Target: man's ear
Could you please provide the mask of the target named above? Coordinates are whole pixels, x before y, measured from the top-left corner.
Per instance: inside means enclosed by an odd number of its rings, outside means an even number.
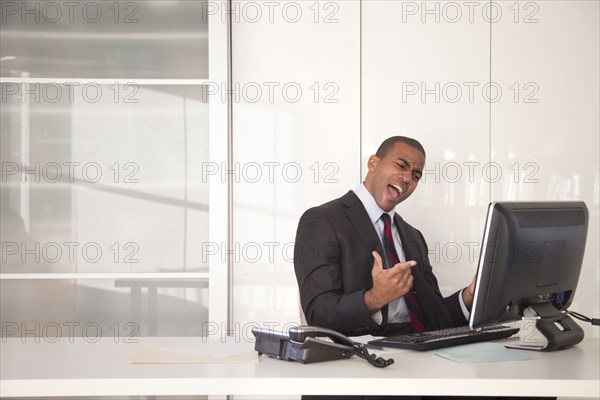
[[[370,172],[374,171],[380,160],[380,158],[375,155],[371,155],[368,161],[368,169]]]

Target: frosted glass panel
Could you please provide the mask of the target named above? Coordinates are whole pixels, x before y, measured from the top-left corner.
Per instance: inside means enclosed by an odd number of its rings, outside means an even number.
[[[68,78],[208,78],[208,28],[205,1],[182,0],[106,1],[97,1],[2,1],[2,22],[0,30],[0,69],[2,76],[18,76]]]
[[[201,165],[208,160],[208,105],[201,100],[201,86],[130,86],[136,90],[129,101],[115,102],[109,85],[96,85],[103,95],[94,103],[81,94],[52,103],[44,95],[39,103],[28,98],[23,103],[20,96],[8,96],[2,111],[1,155],[2,163],[2,272],[189,272],[207,269],[207,259],[201,255],[201,247],[192,244],[208,240],[208,185],[201,175]],[[7,84],[2,85],[3,93],[16,89],[31,88],[33,84]],[[65,85],[56,86],[66,91]]]
[[[208,310],[207,281],[201,279],[165,280],[124,279],[52,280],[6,280],[2,281],[0,294],[2,321],[2,337],[25,338],[48,341],[57,338],[84,337],[93,342],[98,337],[115,337],[115,340],[135,342],[135,338],[142,336],[201,336],[207,328]]]
[[[201,333],[201,321],[208,321],[208,258],[203,250],[209,238],[209,202],[227,198],[223,186],[210,190],[203,168],[209,160],[209,101],[206,95],[209,67],[208,22],[211,17],[211,77],[217,83],[226,70],[225,44],[226,20],[210,16],[206,1],[187,0],[101,1],[1,1],[0,37],[1,116],[0,137],[1,184],[0,201],[2,248],[0,269],[2,285],[2,321],[21,320],[28,323],[96,319],[105,329],[112,323],[136,322],[142,334],[184,335]],[[219,112],[225,102],[211,106],[211,161],[220,161],[226,146],[214,136],[225,119]]]

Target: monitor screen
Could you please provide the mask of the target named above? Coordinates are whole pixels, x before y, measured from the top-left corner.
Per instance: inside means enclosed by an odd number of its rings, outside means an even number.
[[[550,314],[561,315],[561,310],[567,308],[572,302],[580,275],[586,242],[588,221],[588,211],[584,202],[494,202],[489,205],[477,274],[473,305],[469,323],[472,330],[494,323],[521,319],[525,310],[529,307],[541,314]],[[541,318],[553,318],[553,315],[541,315]]]

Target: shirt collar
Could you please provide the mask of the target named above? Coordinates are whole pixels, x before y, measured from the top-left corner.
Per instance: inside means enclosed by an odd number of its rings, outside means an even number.
[[[363,183],[361,183],[358,188],[354,190],[354,192],[360,200],[368,213],[369,217],[373,224],[377,222],[385,211],[380,208],[371,194],[367,189]],[[386,213],[390,215],[392,221],[394,222],[395,210],[393,209]]]

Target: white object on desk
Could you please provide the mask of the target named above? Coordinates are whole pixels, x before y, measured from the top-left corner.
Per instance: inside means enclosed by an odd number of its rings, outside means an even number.
[[[139,345],[136,349],[129,362],[133,364],[141,364],[145,363],[160,364],[178,364],[201,363],[258,363],[258,355],[254,348],[254,344],[239,340],[239,338],[231,337],[223,338],[216,338],[205,340],[198,338],[192,342],[178,343],[180,339],[174,338],[173,344],[165,346]]]
[[[530,351],[522,350],[513,350],[506,348],[503,344],[490,342],[481,342],[435,350],[433,354],[451,361],[458,363],[479,363],[498,362],[534,360],[540,358],[537,354]]]

